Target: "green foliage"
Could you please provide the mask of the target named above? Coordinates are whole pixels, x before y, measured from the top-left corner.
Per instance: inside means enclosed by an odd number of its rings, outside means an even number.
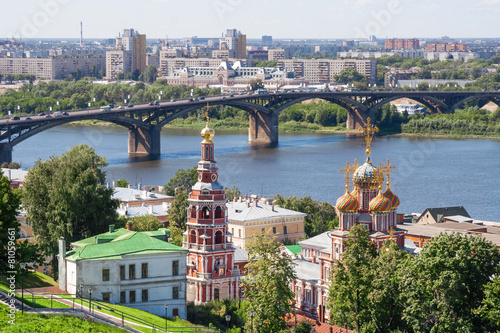
[[[153,83],[156,80],[157,76],[157,69],[155,65],[149,65],[145,70],[139,77],[139,78],[142,81],[149,83]]]
[[[188,200],[188,191],[181,190],[176,193],[175,197],[172,202],[169,211],[169,228],[171,232],[171,238],[173,239],[173,243],[178,246],[182,246],[182,234],[186,229],[187,218]]]
[[[375,247],[368,238],[369,232],[365,225],[357,224],[350,229],[348,237],[345,243],[345,249],[342,255],[342,261],[337,263],[332,269],[332,278],[329,290],[328,305],[332,322],[341,325],[345,323],[351,328],[355,327],[357,332],[360,332],[360,328],[371,323],[371,307],[369,301],[369,296],[372,291],[372,283],[374,276],[373,266],[376,255],[376,251]]]
[[[293,210],[307,214],[304,221],[304,225],[305,237],[308,238],[312,237],[324,232],[332,229],[338,226],[338,217],[337,219],[334,206],[327,202],[321,202],[311,199],[311,197],[307,196],[300,198],[294,196],[290,197],[286,197],[279,194],[275,196],[276,202],[275,204],[285,208]]]
[[[485,296],[480,307],[477,312],[478,315],[480,315],[484,322],[487,330],[490,332],[496,332],[500,331],[500,277],[496,276],[489,282],[484,286],[484,292]]]
[[[274,236],[270,233],[262,233],[254,236],[247,245],[247,249],[249,254],[249,262],[246,266],[247,274],[242,280],[244,288],[244,295],[250,303],[249,308],[255,311],[255,317],[253,318],[254,332],[271,333],[279,332],[286,327],[285,315],[293,310],[291,303],[294,299],[294,295],[289,286],[296,277],[293,267],[293,262],[285,253],[281,253],[280,248],[280,243],[274,242]],[[249,326],[247,321],[247,327],[252,330]]]
[[[10,182],[8,178],[0,175],[0,261],[3,265],[0,265],[0,273],[14,270],[20,258],[16,258],[13,262],[9,262],[9,249],[16,246],[16,241],[19,237],[19,231],[20,225],[16,218],[21,202],[19,193],[11,188],[10,187]]]
[[[31,223],[39,246],[46,256],[56,256],[58,240],[61,236],[66,239],[67,244],[106,231],[109,224],[113,223],[117,217],[116,209],[119,201],[112,199],[113,189],[105,187],[105,173],[100,169],[107,164],[104,157],[98,156],[92,148],[83,144],[75,146],[59,157],[52,157],[47,161],[38,160],[28,173],[24,185],[23,203],[27,212],[26,221]],[[52,260],[53,272],[57,270],[56,260]]]
[[[254,60],[253,61],[253,66],[256,67],[277,67],[278,63],[276,60],[270,60],[264,61],[256,59]]]
[[[314,327],[312,323],[311,323],[307,320],[301,320],[298,325],[295,326],[295,333],[310,333],[313,328]]]
[[[221,301],[212,301],[206,304],[200,305],[194,305],[193,303],[189,303],[187,307],[187,318],[191,323],[199,325],[208,326],[210,325],[222,331],[226,331],[226,327],[233,328],[232,332],[237,333],[241,331],[238,329],[244,327],[246,322],[249,320],[248,315],[248,309],[249,303],[245,301],[234,300],[228,299]],[[230,321],[228,325],[225,317],[226,315],[230,315]]]
[[[264,89],[264,85],[262,81],[263,80],[258,79],[256,80],[251,80],[250,85],[250,89],[253,91],[255,91],[259,89]]]
[[[335,76],[335,81],[339,83],[345,83],[362,82],[366,83],[368,79],[367,77],[359,73],[356,69],[352,68],[347,68],[342,70],[339,74]]]
[[[401,278],[401,287],[404,307],[403,318],[412,330],[418,332],[475,332],[484,331],[480,315],[473,310],[480,307],[485,295],[484,286],[489,282],[491,277],[499,272],[500,253],[495,245],[481,237],[465,236],[455,233],[453,234],[441,234],[428,243],[420,254],[410,262],[408,266],[403,272]]]
[[[115,184],[116,188],[117,187],[127,188],[130,184],[131,183],[127,180],[123,178],[122,179],[118,179]]]
[[[227,199],[228,202],[232,201],[236,198],[240,197],[241,195],[241,193],[236,185],[232,185],[234,186],[231,188],[225,188],[224,191],[226,193]]]
[[[197,181],[197,166],[187,170],[179,169],[175,174],[164,186],[164,191],[166,195],[173,196],[175,195],[177,191],[183,191],[190,192],[192,187]]]
[[[141,216],[137,216],[131,219],[132,225],[132,229],[135,231],[153,231],[163,227],[163,224],[160,222],[158,220],[154,215],[145,215]]]
[[[500,135],[500,111],[496,111],[492,113],[488,111],[480,109],[476,106],[457,111],[452,114],[444,114],[426,115],[425,117],[411,116],[406,124],[401,124],[402,133],[417,133],[440,134],[467,135],[485,135],[496,136]]]
[[[22,168],[21,167],[20,163],[16,162],[12,162],[8,163],[9,162],[4,162],[1,164],[1,168],[18,169]]]

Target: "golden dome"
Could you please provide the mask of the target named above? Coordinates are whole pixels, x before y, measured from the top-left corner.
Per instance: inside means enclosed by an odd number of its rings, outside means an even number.
[[[208,125],[208,121],[207,124],[205,128],[201,131],[201,137],[204,139],[202,143],[212,143],[212,138],[214,137],[215,133],[215,131],[211,128]]]
[[[357,168],[353,175],[353,182],[356,188],[363,189],[376,189],[381,183],[381,178],[383,177],[381,173],[377,168],[373,166],[369,157],[368,157],[365,163]]]

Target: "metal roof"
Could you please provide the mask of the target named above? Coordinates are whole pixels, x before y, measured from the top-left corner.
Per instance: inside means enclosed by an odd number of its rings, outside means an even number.
[[[229,224],[231,220],[240,222],[257,220],[266,219],[281,218],[296,217],[305,217],[307,214],[283,208],[278,206],[274,206],[258,202],[256,207],[255,205],[255,201],[251,201],[247,208],[247,200],[245,199],[240,202],[228,202],[227,204]]]
[[[318,263],[313,263],[308,261],[302,260],[293,260],[293,261],[296,265],[294,268],[297,278],[305,280],[317,282],[320,278],[320,267]]]
[[[160,199],[164,199],[173,198],[173,197],[162,194],[135,189],[129,188],[115,187],[114,190],[115,190],[112,197],[121,201],[140,201]]]
[[[331,248],[332,244],[332,240],[329,235],[330,231],[327,231],[311,238],[299,242],[297,243],[303,247],[305,247],[303,246],[318,248]]]

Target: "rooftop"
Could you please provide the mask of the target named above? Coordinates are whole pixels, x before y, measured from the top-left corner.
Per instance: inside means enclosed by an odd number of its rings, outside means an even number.
[[[66,253],[66,259],[71,261],[92,260],[109,260],[122,259],[123,256],[137,254],[146,254],[176,252],[183,252],[187,250],[167,242],[167,236],[168,230],[163,228],[155,231],[141,232],[132,231],[121,228],[115,231],[104,233],[73,243],[72,246],[77,248]]]
[[[294,269],[297,275],[297,278],[305,280],[317,282],[320,278],[320,267],[318,263],[313,263],[309,261],[303,260],[297,259],[299,260],[293,260],[293,261],[296,265]]]
[[[307,214],[283,208],[279,206],[275,206],[251,200],[247,206],[247,199],[242,199],[241,202],[227,202],[229,224],[231,221],[241,221],[241,222],[265,219],[297,217],[305,217]]]
[[[150,192],[143,190],[141,190],[130,188],[115,187],[114,189],[113,198],[124,202],[135,201],[140,201],[160,199],[173,199],[173,197],[162,194]]]

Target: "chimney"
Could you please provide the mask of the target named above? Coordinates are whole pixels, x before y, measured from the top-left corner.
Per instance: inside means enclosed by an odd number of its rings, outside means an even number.
[[[11,181],[12,181],[11,172],[10,168],[9,170],[8,168],[8,180]]]
[[[109,226],[109,233],[113,233],[114,231],[115,226],[116,225],[112,224],[110,225]]]
[[[65,257],[66,255],[66,242],[64,237],[60,237],[59,242],[59,254],[61,259]]]
[[[114,189],[116,185],[116,181],[114,179],[112,182],[112,186]]]
[[[253,202],[255,207],[258,207],[258,200],[256,197]]]
[[[246,199],[246,206],[247,208],[250,207],[250,203],[249,199]]]
[[[130,221],[129,220],[126,224],[126,229],[128,230],[132,230],[132,222]]]
[[[150,205],[149,208],[149,214],[152,215],[153,215],[153,205]]]
[[[275,212],[273,211],[275,211],[274,205],[271,205],[271,211]]]
[[[138,183],[137,188],[139,190],[143,189],[142,188],[142,184],[140,183]]]

